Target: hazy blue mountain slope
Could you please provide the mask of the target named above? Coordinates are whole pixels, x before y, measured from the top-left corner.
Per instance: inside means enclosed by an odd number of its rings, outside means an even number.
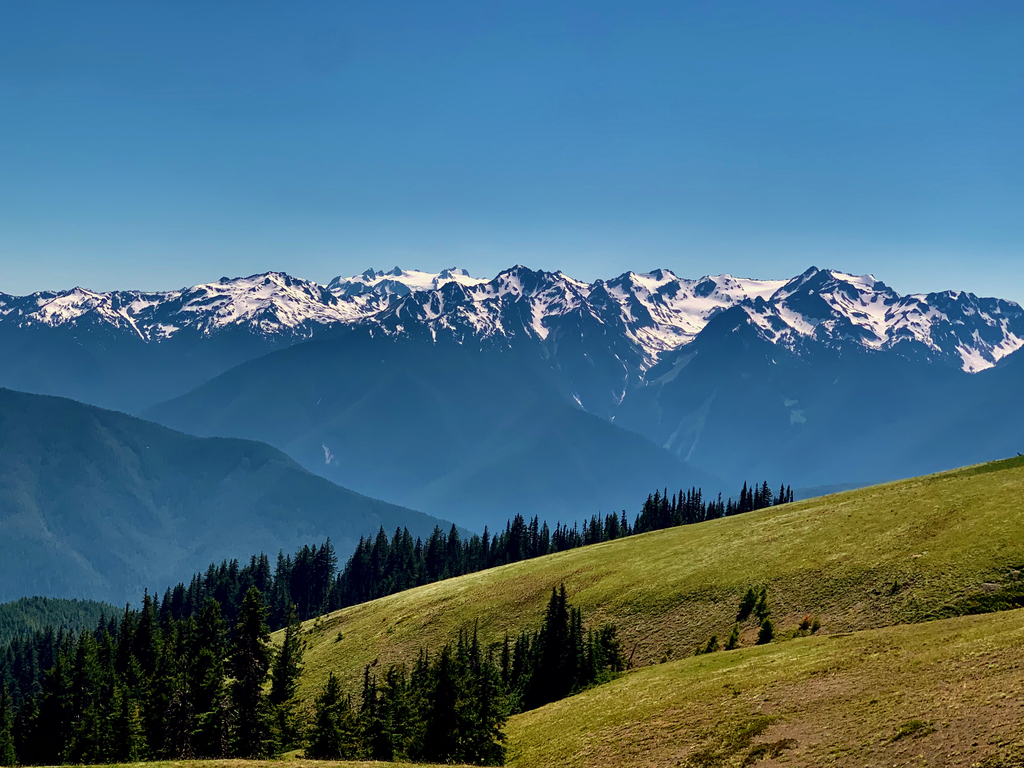
[[[149,405],[186,392],[235,365],[286,345],[292,339],[252,333],[242,328],[228,328],[213,337],[206,338],[193,334],[182,335],[156,343],[143,340],[139,336],[100,325],[50,328],[43,326],[16,328],[0,324],[0,351],[4,364],[0,370],[0,386],[22,391],[63,396],[98,406],[134,413]]]
[[[147,416],[173,427],[198,434],[221,434],[260,439],[278,446],[312,470],[354,489],[446,515],[468,526],[503,524],[507,516],[519,512],[554,519],[624,508],[632,509],[655,487],[701,483],[718,488],[718,481],[692,470],[639,435],[621,429],[566,402],[553,383],[557,375],[534,341],[477,346],[419,336],[383,336],[362,328],[337,339],[305,343],[241,365],[183,397],[149,410]]]
[[[251,437],[271,442],[317,473],[369,493],[472,523],[486,502],[498,518],[522,508],[563,516],[633,504],[641,485],[697,480],[694,469],[725,478],[727,488],[757,477],[809,486],[873,482],[999,457],[1012,443],[1020,390],[1011,373],[1024,345],[1024,309],[1012,302],[956,291],[901,295],[874,277],[812,268],[790,279],[766,280],[719,275],[687,280],[663,269],[586,282],[564,274],[514,266],[487,280],[454,269],[435,274],[394,269],[335,279],[326,287],[275,271],[159,293],[66,291],[0,297],[0,384],[70,396],[130,411],[181,396],[181,400],[149,411],[164,423],[201,434]],[[480,501],[489,489],[507,488],[495,502]]]
[[[916,475],[1011,455],[1013,436],[1024,423],[1019,378],[1024,359],[1015,354],[995,368],[971,375],[956,369],[869,350],[817,348],[796,353],[768,342],[740,309],[726,311],[712,320],[693,343],[648,372],[646,386],[633,391],[624,403],[616,423],[636,430],[699,467],[714,470],[730,478],[783,476],[802,486],[828,485],[837,481],[864,483]]]
[[[362,535],[403,525],[422,536],[444,521],[354,493],[309,473],[277,449],[252,441],[195,438],[134,417],[57,398],[0,390],[0,600],[35,594],[115,600],[135,599],[143,586],[161,589],[216,560],[264,551],[271,554],[331,536],[343,557]]]

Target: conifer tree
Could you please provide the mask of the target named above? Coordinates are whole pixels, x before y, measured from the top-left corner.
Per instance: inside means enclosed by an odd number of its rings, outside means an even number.
[[[330,672],[325,685],[315,701],[313,726],[309,735],[309,743],[305,751],[306,756],[313,759],[334,760],[344,760],[358,757],[359,749],[356,728],[349,701],[342,694],[340,684],[334,673]]]
[[[474,712],[470,722],[470,732],[466,740],[464,759],[470,762],[483,765],[504,765],[506,755],[505,740],[503,729],[507,716],[500,673],[492,657],[479,664],[473,683],[472,700]]]
[[[101,680],[95,639],[90,632],[83,632],[79,639],[72,668],[69,700],[71,724],[67,758],[70,762],[83,763],[94,763],[103,761],[105,757],[103,748],[104,734],[101,706]]]
[[[9,695],[6,686],[0,683],[0,766],[13,766],[17,764],[17,758],[15,750],[13,722],[14,718]]]
[[[619,639],[616,625],[607,623],[598,630],[595,638],[596,672],[598,676],[604,673],[617,673],[626,669],[626,660],[623,654],[622,646]]]
[[[575,681],[574,661],[571,657],[577,649],[570,647],[571,618],[564,583],[560,589],[553,588],[536,644],[536,667],[530,677],[529,706],[534,707],[569,696]]]
[[[379,689],[379,698],[377,714],[381,724],[381,739],[378,752],[389,757],[379,759],[396,760],[406,758],[414,751],[419,727],[418,714],[411,702],[410,689],[404,665],[392,665],[385,674],[383,682]]]
[[[767,600],[767,587],[762,587],[754,607],[754,614],[758,620],[763,622],[765,618],[767,618],[770,612]]]
[[[71,674],[70,641],[64,640],[55,655],[54,664],[46,673],[40,694],[37,715],[33,722],[36,728],[34,743],[34,762],[42,764],[54,765],[66,762],[66,748],[71,738],[73,705],[71,694],[72,683]]]
[[[295,696],[302,667],[302,658],[305,647],[297,611],[294,605],[290,607],[288,623],[283,643],[274,660],[271,674],[272,683],[269,695],[269,704],[275,708],[275,717],[282,748],[289,749],[297,743],[300,736],[295,707]]]
[[[774,636],[774,627],[770,617],[766,616],[762,622],[759,631],[757,641],[758,645],[766,644],[771,642]]]
[[[432,680],[427,696],[426,726],[422,757],[431,762],[442,762],[459,759],[459,737],[463,730],[459,702],[463,699],[462,680],[457,667],[451,646],[445,646],[440,653],[431,675]]]
[[[379,707],[378,691],[375,676],[371,674],[369,664],[364,669],[364,680],[362,698],[362,704],[359,715],[359,724],[366,756],[374,760],[391,760],[393,756],[391,745]]]
[[[231,670],[233,678],[231,697],[234,719],[233,752],[236,756],[255,759],[267,757],[274,752],[271,726],[272,718],[268,702],[263,690],[271,664],[271,651],[269,631],[266,621],[267,611],[260,592],[253,586],[248,590],[240,609],[231,657]]]
[[[724,650],[728,651],[736,649],[739,645],[740,638],[739,627],[738,623],[734,625],[730,633],[724,646]]]
[[[757,593],[751,588],[748,589],[741,601],[737,615],[737,622],[743,622],[748,618],[754,610],[758,600]]]
[[[226,706],[224,685],[225,669],[224,661],[227,654],[227,628],[223,619],[219,603],[208,597],[196,624],[188,669],[195,710],[195,719],[192,737],[193,751],[197,757],[211,758],[224,756],[228,750],[225,715]]]
[[[701,655],[715,653],[719,648],[719,643],[717,635],[713,635],[702,648],[698,647],[695,655]]]
[[[110,730],[111,735],[110,760],[122,763],[131,763],[143,760],[146,755],[145,729],[139,706],[122,686],[118,685],[114,689],[111,704],[112,720]]]

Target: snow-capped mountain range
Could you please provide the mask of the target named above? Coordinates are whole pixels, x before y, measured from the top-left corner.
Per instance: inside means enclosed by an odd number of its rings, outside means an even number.
[[[473,278],[462,268],[433,273],[395,268],[387,272],[370,270],[350,278],[337,277],[326,286],[275,272],[215,282],[167,292],[118,291],[102,293],[78,288],[19,297],[0,294],[0,327],[106,330],[156,344],[178,336],[211,338],[228,328],[287,343],[311,337],[324,329],[359,324],[375,326],[390,334],[409,334],[422,330],[462,342],[512,339],[525,336],[553,346],[566,334],[599,333],[627,368],[641,376],[665,355],[691,343],[715,315],[739,307],[763,338],[797,352],[813,343],[839,348],[849,345],[957,366],[970,374],[985,370],[1024,346],[1024,310],[1013,302],[954,291],[901,296],[876,278],[813,268],[789,280],[758,280],[719,275],[687,280],[663,269],[586,283],[559,272],[543,272],[515,266],[489,279]]]
[[[274,272],[162,292],[68,290],[18,297],[0,294],[0,387],[65,397],[131,413],[193,435],[257,439],[282,449],[306,468],[358,492],[482,528],[480,495],[490,496],[500,517],[522,510],[621,509],[654,486],[772,478],[803,486],[882,481],[1007,456],[1019,451],[1024,363],[1024,311],[1017,303],[954,291],[902,296],[875,278],[813,268],[788,280],[749,279],[723,275],[686,279],[664,269],[587,282],[563,274],[514,266],[487,280],[455,268],[436,273],[396,269],[334,279],[325,285]]]

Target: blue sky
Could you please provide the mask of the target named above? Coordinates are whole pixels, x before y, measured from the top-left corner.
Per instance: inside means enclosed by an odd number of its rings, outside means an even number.
[[[764,277],[792,276],[811,264],[874,274],[904,292],[954,288],[1024,300],[1024,3],[852,3],[438,2],[54,3],[32,0],[0,5],[0,291],[12,293],[75,285],[157,289],[277,268],[319,281],[373,267],[440,268],[457,264],[484,276],[517,262],[591,278],[664,266],[688,277],[721,272]]]

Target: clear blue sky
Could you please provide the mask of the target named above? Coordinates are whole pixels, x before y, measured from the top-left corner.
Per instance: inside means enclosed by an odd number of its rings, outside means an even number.
[[[57,3],[9,0],[0,4],[0,292],[23,293],[49,286],[166,288],[276,268],[316,280],[396,265],[431,269],[457,264],[485,276],[516,262],[590,278],[664,266],[688,276],[721,272],[757,276],[790,276],[812,264],[875,274],[903,292],[957,288],[1024,301],[1024,10],[1022,2],[837,3],[433,2]]]

